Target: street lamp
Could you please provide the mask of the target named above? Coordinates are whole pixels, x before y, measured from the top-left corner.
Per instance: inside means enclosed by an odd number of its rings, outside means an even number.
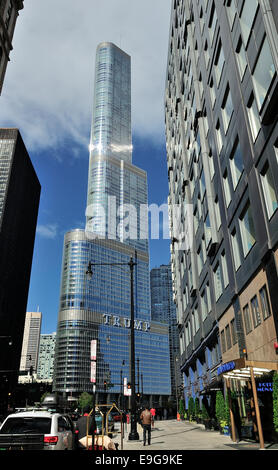
[[[131,392],[131,414],[130,418],[131,426],[129,436],[129,440],[139,440],[139,435],[137,431],[136,410],[135,378],[135,352],[134,329],[134,290],[133,292],[134,278],[133,274],[134,270],[134,266],[138,263],[134,262],[132,255],[128,263],[93,263],[89,260],[88,267],[86,273],[87,276],[92,277],[93,273],[92,266],[113,266],[120,265],[118,266],[128,265],[130,269],[130,370]]]

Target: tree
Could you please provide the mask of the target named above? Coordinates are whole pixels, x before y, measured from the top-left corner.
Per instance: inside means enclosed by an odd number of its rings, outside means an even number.
[[[83,392],[80,396],[78,401],[78,405],[81,410],[83,411],[85,407],[89,406],[92,407],[93,405],[93,396],[86,392]]]

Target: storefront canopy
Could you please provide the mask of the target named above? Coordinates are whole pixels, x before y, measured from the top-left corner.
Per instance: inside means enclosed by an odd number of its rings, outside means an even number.
[[[254,361],[248,360],[244,358],[240,358],[221,365],[218,367],[217,372],[218,377],[233,379],[246,380],[250,380],[251,376],[251,367],[255,377],[259,377],[269,373],[273,371],[278,371],[278,362],[258,361]]]

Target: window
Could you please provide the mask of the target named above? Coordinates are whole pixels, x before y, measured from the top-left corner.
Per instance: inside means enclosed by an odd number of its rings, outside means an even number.
[[[259,132],[261,128],[261,126],[259,114],[256,102],[254,96],[254,94],[252,93],[248,102],[247,107],[248,116],[252,135],[253,142],[255,142],[257,138]]]
[[[238,270],[241,265],[241,261],[239,248],[237,234],[236,230],[234,229],[231,234],[231,239],[233,255],[236,272]]]
[[[210,83],[210,93],[212,109],[214,108],[216,100],[216,95],[215,91],[214,86],[213,78],[211,78]]]
[[[246,47],[248,42],[248,41],[251,31],[257,10],[258,2],[257,0],[245,0],[242,10],[240,18],[240,22],[242,31],[243,38],[245,45]]]
[[[233,106],[230,89],[228,84],[225,94],[224,99],[222,105],[222,113],[223,123],[225,134],[226,134],[232,117],[233,111]]]
[[[212,308],[211,300],[210,287],[208,282],[206,285],[206,292],[207,300],[208,312],[210,312]]]
[[[217,87],[219,86],[219,82],[220,82],[224,65],[225,61],[222,45],[220,40],[219,42],[215,62],[215,75],[217,83]]]
[[[261,174],[261,179],[263,188],[264,198],[266,206],[268,216],[269,220],[278,207],[278,203],[274,184],[274,181],[271,170],[269,166],[268,162],[267,162],[263,169],[262,173]]]
[[[223,292],[223,288],[221,272],[219,262],[214,270],[214,279],[215,297],[216,301],[219,299]]]
[[[198,310],[198,306],[196,306],[193,313],[192,314],[192,326],[193,336],[197,333],[200,328],[199,317]]]
[[[255,94],[257,101],[259,109],[261,109],[270,86],[274,76],[276,72],[272,56],[267,38],[265,37],[254,71],[252,76]]]
[[[210,178],[212,179],[215,173],[215,170],[214,165],[212,152],[210,150],[209,156],[208,154],[208,159],[210,174]]]
[[[224,173],[223,178],[224,192],[226,204],[226,207],[228,207],[231,201],[231,195],[229,182],[227,169]]]
[[[225,252],[224,250],[221,254],[221,263],[223,279],[224,288],[226,288],[228,286],[229,282],[228,272]]]
[[[258,325],[262,324],[261,323],[261,318],[259,308],[258,300],[256,294],[251,300],[252,315],[255,329]]]
[[[255,238],[255,232],[252,214],[252,213],[249,201],[240,217],[240,227],[243,250],[244,256],[247,256],[248,253],[252,247],[255,243],[256,239]]]
[[[229,324],[225,327],[225,331],[226,341],[227,349],[230,349],[232,346],[231,337],[230,326]]]
[[[216,196],[215,201],[215,214],[216,224],[216,228],[218,231],[221,225],[221,218],[219,204],[218,196]]]
[[[237,334],[236,330],[235,319],[233,319],[230,324],[231,328],[232,342],[234,346],[237,342]]]
[[[250,316],[249,305],[247,304],[243,309],[243,315],[245,327],[246,334],[250,333],[252,331],[251,320]]]
[[[223,146],[223,142],[222,138],[220,125],[220,121],[218,119],[216,126],[216,138],[218,150],[218,151],[220,155]]]
[[[264,320],[271,316],[271,312],[270,307],[268,295],[266,286],[264,285],[260,290],[259,292],[263,318]]]
[[[234,188],[234,191],[238,184],[244,169],[243,161],[240,147],[238,138],[236,138],[236,141],[232,152],[230,157],[231,177],[232,175],[233,190]]]
[[[206,291],[204,290],[201,295],[201,306],[202,322],[203,320],[204,322],[208,315],[208,305],[207,300]]]
[[[233,27],[234,22],[235,18],[236,12],[237,11],[234,3],[234,0],[227,0],[226,5],[228,17],[230,25],[231,30]]]
[[[224,330],[222,330],[220,334],[221,344],[222,353],[225,353],[226,351],[225,335]]]
[[[239,71],[241,82],[244,76],[247,66],[247,62],[246,55],[244,47],[241,36],[240,38],[236,49],[236,55],[237,63]]]
[[[209,31],[211,42],[212,44],[214,36],[216,27],[217,17],[215,9],[215,7],[214,3],[213,3],[211,11],[211,14],[208,27],[209,27]]]
[[[204,226],[205,238],[206,246],[207,248],[210,242],[212,237],[211,234],[211,229],[209,213],[207,213],[207,215],[205,219]]]

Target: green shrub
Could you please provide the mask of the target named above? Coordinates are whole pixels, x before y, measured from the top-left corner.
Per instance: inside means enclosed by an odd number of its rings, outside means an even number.
[[[190,397],[188,403],[188,411],[189,419],[192,420],[194,419],[195,405],[195,403],[193,397]]]
[[[199,398],[197,397],[195,398],[195,402],[194,413],[196,418],[199,417],[200,417],[200,407]]]
[[[202,418],[204,421],[209,419],[209,415],[207,409],[202,401],[202,409],[201,407],[202,411]]]
[[[226,422],[226,410],[225,401],[223,395],[221,391],[218,391],[216,395],[216,405],[215,412],[217,421],[222,428],[224,424],[222,423]]]

